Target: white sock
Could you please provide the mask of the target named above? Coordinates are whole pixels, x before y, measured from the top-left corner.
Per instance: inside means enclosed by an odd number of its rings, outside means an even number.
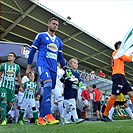
[[[70,104],[70,110],[74,120],[75,121],[78,117],[76,109],[73,105],[71,106]]]
[[[132,113],[130,108],[128,107],[126,108],[125,109],[133,121],[133,113]]]
[[[109,119],[112,119],[115,108],[113,107],[112,107],[109,112],[109,116],[108,114]]]
[[[57,109],[57,105],[56,104],[52,104],[54,105],[51,107],[51,112],[54,113]]]
[[[68,110],[66,107],[64,109],[63,107],[63,112],[61,117],[63,118],[67,118],[66,117]]]
[[[17,109],[15,109],[15,122],[17,123],[18,122],[19,114],[19,110]]]
[[[71,112],[70,112],[66,114],[66,120],[71,120]]]
[[[63,114],[63,101],[59,101],[61,102],[58,102],[58,109],[60,113],[61,118]]]

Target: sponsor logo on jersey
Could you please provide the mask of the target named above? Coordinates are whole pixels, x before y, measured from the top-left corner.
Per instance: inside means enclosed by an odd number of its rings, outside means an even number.
[[[47,38],[46,36],[46,40],[49,40],[48,36]]]
[[[29,90],[30,92],[34,90],[33,88],[29,88]]]
[[[57,44],[51,43],[47,45],[47,48],[54,52],[55,52],[59,49],[58,48],[56,45]]]
[[[14,73],[12,70],[8,70],[7,72],[6,70],[6,75],[11,77],[12,75],[13,77]]]
[[[51,52],[47,52],[46,55],[47,58],[51,58],[57,60],[57,55]]]

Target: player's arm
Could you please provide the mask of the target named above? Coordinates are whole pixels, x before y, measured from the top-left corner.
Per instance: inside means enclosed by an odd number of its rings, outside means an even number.
[[[63,45],[61,40],[59,39],[60,46],[59,47],[58,55],[58,59],[61,65],[61,67],[65,69],[66,68],[66,64],[65,60],[63,56],[63,51],[62,53],[63,49]]]
[[[95,103],[95,92],[93,92],[93,99]]]
[[[1,81],[1,77],[3,73],[4,69],[3,64],[1,64],[0,67],[0,79]]]
[[[20,72],[17,76],[18,82],[20,86],[21,89],[23,86],[22,82],[21,81],[21,77]]]
[[[21,81],[20,66],[18,64],[17,66],[17,72],[16,73],[18,82],[20,86],[19,90],[22,91],[23,89],[23,87],[22,89],[23,85]]]
[[[1,81],[2,72],[0,72],[0,79]]]
[[[131,62],[133,59],[133,58],[130,54],[130,56],[122,55],[124,56],[120,57],[121,59],[127,62]]]
[[[26,74],[28,75],[31,71],[31,65],[33,61],[34,55],[36,51],[37,50],[33,47],[32,47],[29,55],[27,65]]]
[[[100,100],[102,100],[102,93],[100,93]]]
[[[81,94],[82,99],[84,99],[85,101],[84,92],[83,90]]]

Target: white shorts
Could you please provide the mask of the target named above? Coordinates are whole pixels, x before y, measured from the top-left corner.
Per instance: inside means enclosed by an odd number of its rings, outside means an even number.
[[[76,110],[76,100],[73,98],[67,100],[66,101],[65,99],[63,103],[65,108],[67,109],[67,113],[71,112],[70,111],[70,106],[72,105]]]
[[[18,106],[21,106],[22,105],[23,95],[24,97],[24,92],[19,91],[18,94]]]
[[[21,109],[25,109],[26,110],[29,106],[30,108],[35,107],[35,99],[23,99],[21,107]]]
[[[64,99],[64,97],[62,95],[62,88],[54,88],[56,89],[52,89],[52,93],[54,96],[54,102],[58,102]]]
[[[83,107],[88,106],[88,109],[90,109],[90,102],[88,100],[84,100],[82,101],[83,103]]]

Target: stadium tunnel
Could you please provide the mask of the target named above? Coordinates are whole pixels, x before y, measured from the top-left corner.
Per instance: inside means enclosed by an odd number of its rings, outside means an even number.
[[[25,73],[26,72],[24,72],[27,66],[27,59],[29,55],[30,49],[31,49],[27,44],[21,43],[6,42],[0,41],[0,58],[1,62],[6,62],[7,60],[7,56],[10,52],[14,52],[17,56],[15,62],[16,63],[20,65],[22,72],[21,72],[23,76]],[[34,57],[32,65],[32,69],[35,70],[36,66],[37,54],[37,52],[36,52]]]

